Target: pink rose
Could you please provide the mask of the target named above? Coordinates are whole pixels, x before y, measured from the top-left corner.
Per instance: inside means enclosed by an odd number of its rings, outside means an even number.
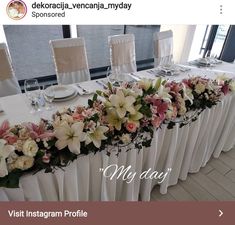
[[[136,132],[137,128],[137,125],[136,124],[132,122],[128,122],[126,125],[126,129],[130,132],[132,133]]]
[[[12,145],[17,142],[17,138],[18,140],[17,136],[16,136],[13,134],[8,134],[4,136],[4,138],[8,143],[8,144]]]
[[[76,114],[76,113],[72,115],[73,119],[78,121],[82,121],[86,118],[81,114]]]
[[[225,82],[223,81],[225,80],[218,80],[218,84],[219,86],[223,86]]]
[[[45,163],[49,163],[50,161],[51,154],[49,153],[45,153],[43,157],[42,156],[42,161]]]
[[[154,117],[151,122],[152,122],[152,125],[156,128],[157,128],[161,125],[162,121],[160,117],[154,116]]]
[[[173,106],[173,111],[172,118],[176,118],[177,116],[178,110],[177,112],[177,107],[175,106]]]

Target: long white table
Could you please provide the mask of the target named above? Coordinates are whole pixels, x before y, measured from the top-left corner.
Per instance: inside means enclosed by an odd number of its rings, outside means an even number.
[[[72,201],[111,201],[120,200],[137,201],[139,198],[144,201],[149,201],[151,190],[158,180],[144,179],[139,179],[140,173],[149,169],[155,170],[161,172],[166,172],[168,168],[172,168],[172,171],[165,181],[160,185],[160,191],[162,194],[166,193],[169,186],[177,184],[179,179],[184,180],[187,178],[187,174],[198,172],[201,167],[205,166],[208,161],[211,157],[218,157],[222,151],[229,151],[235,144],[234,134],[235,132],[235,94],[225,97],[219,104],[211,109],[207,109],[199,116],[198,120],[181,128],[177,124],[174,129],[168,130],[165,124],[160,129],[155,132],[151,147],[141,149],[139,153],[134,149],[127,152],[123,151],[118,157],[114,154],[109,157],[103,152],[85,156],[81,155],[78,159],[63,170],[59,169],[53,174],[46,174],[42,171],[34,175],[29,174],[24,176],[20,179],[20,188],[16,189],[0,188],[0,201],[23,201],[27,200],[32,201],[61,201],[65,200]],[[12,124],[28,121],[33,122],[38,122],[42,117],[50,118],[52,112],[43,111],[42,113],[33,114],[29,114],[29,107],[25,95],[19,95],[0,98],[0,102],[5,112],[0,115],[0,123],[7,118]],[[110,180],[102,175],[99,168],[105,168],[112,164],[128,166],[132,166],[131,171],[138,173],[130,184],[120,179],[116,179]],[[170,79],[181,80],[189,75],[196,75],[207,76],[211,78],[215,77],[220,72],[209,69],[200,69],[192,67],[191,71],[183,73],[174,77],[166,77]],[[67,102],[55,104],[56,108],[62,108],[67,106],[80,105],[86,104],[89,96],[79,96],[74,99]],[[85,88],[92,90],[102,88],[95,81],[91,81],[80,84]],[[156,78],[152,74],[146,71],[136,73],[139,77]],[[227,74],[234,79],[235,75],[229,66]]]

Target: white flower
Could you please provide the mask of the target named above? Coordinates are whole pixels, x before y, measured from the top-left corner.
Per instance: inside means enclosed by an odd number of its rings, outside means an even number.
[[[14,168],[24,170],[26,170],[30,168],[34,165],[34,158],[29,156],[22,156],[18,157],[14,164]]]
[[[96,146],[94,147],[100,148],[101,144],[102,139],[103,140],[105,140],[108,138],[103,134],[109,130],[109,128],[105,126],[97,126],[95,129],[90,132],[89,131],[86,137],[86,143],[85,141],[86,145],[87,145],[92,142]]]
[[[129,134],[123,134],[120,138],[121,141],[125,144],[127,144],[131,142],[131,138]]]
[[[80,154],[80,142],[84,141],[85,139],[85,134],[83,131],[84,125],[85,124],[81,122],[77,122],[70,126],[68,124],[64,124],[64,125],[57,128],[55,132],[55,137],[58,139],[55,145],[60,150],[68,146],[69,150],[73,153],[76,154]]]
[[[136,85],[132,87],[132,90],[131,95],[135,97],[140,96],[144,95],[143,94],[143,90],[137,86]]]
[[[230,85],[229,83],[229,89],[230,87],[231,91],[235,91],[235,81],[233,81],[235,80],[231,81]]]
[[[126,120],[125,116],[124,118],[120,118],[115,109],[110,109],[108,110],[107,111],[107,121],[108,121],[110,125],[114,126],[116,129],[120,131],[123,123],[126,121]]]
[[[24,154],[25,155],[30,157],[34,157],[37,153],[39,148],[38,147],[37,143],[33,140],[31,139],[29,139],[24,142],[22,151]]]
[[[189,100],[192,105],[193,103],[193,101],[194,97],[192,93],[192,90],[191,89],[186,87],[184,83],[183,84],[183,88],[184,96],[184,100]]]
[[[152,85],[152,81],[149,79],[143,78],[145,79],[142,79],[138,82],[140,87],[141,88],[145,90],[145,91],[149,90]]]
[[[67,114],[63,114],[61,117],[61,121],[64,122],[68,122],[66,123],[70,124],[74,122],[73,117]]]
[[[56,129],[61,126],[65,126],[63,125],[68,124],[68,122],[70,119],[71,118],[64,117],[64,120],[61,119],[60,116],[55,116],[55,117],[53,121],[53,125],[54,129]]]
[[[8,175],[7,165],[6,164],[6,160],[11,153],[15,150],[14,146],[10,145],[6,145],[6,141],[2,139],[0,139],[0,177],[6,177],[4,176]]]
[[[23,141],[21,140],[17,140],[17,142],[13,144],[16,150],[21,151],[22,151],[23,147]]]
[[[169,89],[165,87],[162,85],[160,85],[158,90],[157,95],[165,101],[167,102],[171,102],[171,95],[169,93]]]
[[[229,77],[224,73],[222,74],[217,75],[216,79],[219,84],[221,81],[225,81],[229,79]]]
[[[118,115],[120,118],[124,118],[126,114],[127,111],[134,115],[135,111],[133,104],[136,100],[133,96],[127,96],[125,97],[123,92],[121,91],[123,90],[118,90],[116,94],[112,94],[109,99],[113,107],[114,106],[116,109],[116,111]]]
[[[205,91],[206,87],[204,84],[200,83],[196,84],[195,88],[195,92],[198,94],[200,94]]]
[[[185,106],[185,102],[184,99],[178,96],[177,100],[179,105],[179,109],[178,114],[181,116],[186,115],[184,114],[188,111],[187,110]]]

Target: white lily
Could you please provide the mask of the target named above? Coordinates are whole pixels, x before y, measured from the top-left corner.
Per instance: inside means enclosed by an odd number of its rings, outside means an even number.
[[[110,125],[114,126],[116,129],[120,131],[123,123],[127,120],[126,119],[124,116],[124,118],[120,118],[115,109],[110,109],[106,112],[108,113],[107,118],[108,121]]]
[[[231,91],[235,91],[235,81],[234,80],[230,82],[232,83],[229,84],[229,86],[231,90]]]
[[[140,103],[139,105],[136,105],[135,108],[135,112],[134,114],[130,114],[128,120],[128,122],[132,122],[136,124],[138,128],[140,124],[139,121],[139,120],[143,118],[143,114],[139,112],[139,111],[141,107]]]
[[[0,140],[0,177],[6,177],[4,176],[8,175],[8,171],[6,163],[6,159],[15,149],[15,147],[11,145],[6,145],[7,142],[5,140],[1,139]]]
[[[152,81],[149,79],[143,78],[145,79],[142,79],[138,82],[140,87],[144,89],[146,91],[148,91],[152,85]]]
[[[229,78],[224,72],[223,74],[219,74],[216,78],[217,81],[224,81],[229,79]]]
[[[80,154],[80,142],[85,141],[85,136],[87,135],[83,132],[84,124],[85,123],[80,122],[76,122],[78,123],[75,123],[70,126],[68,124],[64,124],[56,129],[55,133],[55,137],[58,139],[55,145],[60,150],[68,146],[69,150],[73,153],[76,154]]]
[[[192,90],[186,87],[184,83],[183,84],[184,99],[186,100],[189,100],[192,105],[193,103],[193,101],[194,97],[192,93]]]
[[[134,115],[135,111],[133,104],[136,100],[133,96],[125,96],[122,90],[117,90],[117,92],[116,94],[112,94],[109,99],[113,107],[114,106],[115,108],[117,113],[120,118],[124,118],[127,112],[129,112]]]
[[[164,101],[171,102],[171,95],[169,93],[169,89],[162,85],[160,85],[158,91],[158,96],[164,100]]]
[[[98,125],[95,129],[89,132],[88,133],[86,137],[86,141],[85,144],[87,145],[92,142],[96,146],[94,147],[100,148],[101,144],[102,139],[103,140],[105,140],[108,138],[103,134],[106,133],[109,129],[109,128],[105,126],[100,126]]]

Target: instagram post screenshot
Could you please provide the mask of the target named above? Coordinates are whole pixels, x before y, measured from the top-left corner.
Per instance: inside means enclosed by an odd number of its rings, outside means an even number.
[[[0,0],[0,224],[45,225],[57,224],[84,225],[235,225],[235,209],[235,15],[232,0],[191,0],[166,0],[162,1],[150,0],[140,1],[128,0]]]

